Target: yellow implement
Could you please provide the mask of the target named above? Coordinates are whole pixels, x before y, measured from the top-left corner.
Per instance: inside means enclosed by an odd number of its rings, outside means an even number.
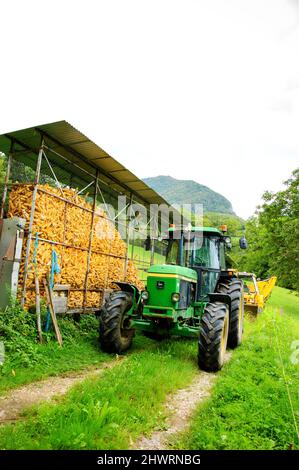
[[[257,280],[255,274],[243,272],[239,272],[238,277],[242,278],[244,283],[244,297],[245,309],[249,310],[253,313],[257,314],[262,312],[265,306],[266,302],[270,296],[277,279],[276,276],[273,276],[268,279],[264,280]]]

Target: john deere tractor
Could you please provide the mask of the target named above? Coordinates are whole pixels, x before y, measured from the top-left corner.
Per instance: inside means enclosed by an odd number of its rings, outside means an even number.
[[[120,354],[130,348],[136,329],[156,339],[171,336],[195,336],[198,340],[198,366],[206,371],[216,371],[222,367],[227,346],[234,349],[242,342],[244,308],[243,285],[234,270],[226,268],[226,249],[229,248],[230,238],[216,228],[207,227],[169,228],[169,235],[166,258],[166,264],[152,265],[148,270],[146,290],[141,291],[134,285],[122,282],[115,282],[120,289],[112,292],[107,299],[100,313],[100,347],[107,352]],[[246,241],[243,237],[240,241],[240,248],[246,248]]]

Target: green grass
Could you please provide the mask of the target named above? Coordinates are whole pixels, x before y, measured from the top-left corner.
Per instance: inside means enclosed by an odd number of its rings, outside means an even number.
[[[98,321],[90,315],[83,318],[77,323],[70,319],[58,320],[63,339],[63,347],[61,348],[56,341],[53,332],[44,335],[44,344],[37,343],[35,321],[34,316],[22,310],[18,307],[11,307],[8,312],[0,314],[0,338],[5,344],[5,362],[0,368],[0,395],[9,389],[54,375],[58,375],[70,371],[94,367],[105,361],[111,360],[111,356],[100,351],[98,343]]]
[[[172,339],[158,343],[138,334],[134,339],[133,346],[125,359],[96,379],[88,379],[72,388],[64,397],[60,397],[55,403],[47,403],[27,410],[22,421],[0,427],[0,449],[127,449],[140,434],[150,434],[155,427],[163,428],[166,419],[165,404],[175,390],[188,386],[198,372],[196,360],[197,346],[193,339]],[[295,419],[299,422],[299,364],[294,364],[290,361],[292,342],[299,339],[299,298],[289,291],[276,287],[265,311],[255,322],[247,317],[244,344],[234,352],[231,360],[219,375],[210,399],[197,409],[187,432],[175,438],[171,447],[185,449],[286,449],[293,446],[298,449],[299,444],[296,436],[280,359],[280,350],[289,391],[295,412]],[[53,341],[44,346],[36,345],[41,356],[35,353],[31,356],[30,347],[26,352],[27,367],[16,366],[21,357],[16,350],[12,355],[16,376],[1,376],[1,384],[6,381],[6,387],[34,380],[45,375],[55,374],[112,359],[113,357],[99,352],[96,340],[96,331],[66,323],[62,328],[66,345],[60,350]],[[23,335],[28,331],[26,325],[19,329]]]
[[[6,364],[5,369],[0,375],[0,395],[4,394],[7,390],[18,387],[25,384],[44,379],[50,376],[61,375],[68,372],[89,369],[98,366],[103,362],[107,362],[111,360],[111,356],[100,351],[98,347],[97,342],[90,339],[84,339],[72,344],[66,345],[62,348],[55,344],[41,346],[37,345],[39,352],[39,362],[35,363],[33,367],[22,367],[22,365],[16,366],[10,361]]]
[[[260,315],[256,321],[246,320],[245,340],[242,346],[234,352],[232,359],[218,379],[210,399],[197,409],[188,432],[176,438],[172,446],[183,449],[278,449],[299,448],[298,437],[296,433],[283,372],[283,366],[295,414],[295,420],[299,426],[299,365],[291,362],[292,342],[299,339],[299,297],[285,289],[276,287],[264,313]],[[299,362],[299,354],[296,355]],[[280,359],[281,352],[282,364]]]
[[[0,428],[0,449],[126,449],[140,434],[150,432],[156,426],[163,426],[165,418],[164,405],[169,395],[178,388],[187,386],[198,371],[196,361],[196,344],[191,340],[175,340],[158,343],[143,337],[139,340],[148,347],[143,350],[137,344],[129,356],[112,369],[107,371],[98,379],[88,379],[76,386],[56,404],[45,404],[26,413],[26,421],[18,422],[14,425],[7,425]]]

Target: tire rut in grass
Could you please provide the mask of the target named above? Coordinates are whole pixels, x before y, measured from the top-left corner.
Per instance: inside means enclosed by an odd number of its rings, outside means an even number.
[[[67,393],[71,387],[83,381],[88,378],[94,377],[96,378],[107,370],[114,367],[124,360],[123,356],[118,356],[115,360],[108,362],[97,368],[91,370],[47,378],[47,379],[32,383],[11,391],[5,395],[0,397],[0,424],[2,424],[19,419],[26,409],[34,405],[53,400],[56,397],[61,396]]]
[[[135,442],[132,448],[137,450],[164,450],[168,449],[170,442],[175,435],[184,431],[188,428],[190,419],[197,406],[204,400],[209,397],[214,383],[217,377],[217,373],[205,372],[201,371],[187,388],[179,390],[171,396],[165,406],[165,410],[168,416],[165,426],[161,429],[154,431],[152,435],[148,437],[143,436],[139,440]],[[225,358],[225,362],[229,361],[231,357],[231,353],[227,352]]]

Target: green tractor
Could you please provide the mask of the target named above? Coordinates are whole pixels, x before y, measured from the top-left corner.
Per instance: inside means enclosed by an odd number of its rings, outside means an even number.
[[[130,348],[136,330],[142,331],[146,335],[157,339],[171,336],[194,336],[198,338],[198,366],[206,371],[215,371],[221,369],[227,347],[235,348],[241,344],[243,331],[244,304],[243,285],[236,272],[226,267],[226,249],[230,247],[230,238],[216,228],[206,227],[190,227],[177,229],[173,227],[169,229],[169,238],[167,242],[166,264],[152,265],[148,270],[146,290],[139,291],[135,285],[123,282],[116,282],[120,290],[113,291],[106,300],[100,314],[100,344],[103,351],[120,354]],[[245,237],[240,240],[240,248],[247,248]]]

